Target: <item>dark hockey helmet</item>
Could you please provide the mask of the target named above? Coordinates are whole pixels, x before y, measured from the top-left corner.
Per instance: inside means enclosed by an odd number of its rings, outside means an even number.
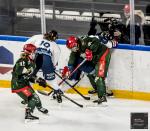
[[[51,30],[51,31],[44,34],[44,38],[48,40],[55,41],[57,38],[58,40],[58,34],[56,30]]]
[[[36,46],[30,43],[29,44],[25,44],[23,48],[23,52],[29,54],[34,53],[36,50]]]
[[[77,38],[73,36],[71,36],[67,39],[66,44],[67,48],[71,49],[75,47],[77,47],[78,43],[77,45]]]

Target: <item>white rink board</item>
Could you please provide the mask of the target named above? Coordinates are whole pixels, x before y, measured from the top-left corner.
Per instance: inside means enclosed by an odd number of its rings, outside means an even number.
[[[109,69],[108,82],[108,86],[112,88],[113,89],[117,89],[135,91],[146,92],[150,92],[150,61],[148,60],[150,56],[150,52],[148,51],[144,51],[128,50],[118,49],[114,49],[111,60]]]

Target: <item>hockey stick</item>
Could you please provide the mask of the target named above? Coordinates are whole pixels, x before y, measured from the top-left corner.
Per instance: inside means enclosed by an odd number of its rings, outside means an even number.
[[[70,98],[63,94],[60,95],[62,96],[70,101],[80,107],[83,108],[83,105],[80,104]],[[51,91],[48,93],[44,91],[38,90],[37,91],[41,94],[47,96],[49,96],[50,95],[52,91]],[[48,87],[53,90],[54,90],[51,86],[47,85],[47,87]]]
[[[82,78],[84,77],[81,77],[77,82],[72,85],[68,82],[65,80],[63,81],[69,86],[82,97],[86,100],[90,100],[90,97],[87,97],[80,93],[75,87],[79,82],[81,79]],[[63,79],[56,71],[55,73],[59,78]]]
[[[66,95],[62,94],[63,98],[64,97],[73,103],[77,105],[82,108],[83,108],[83,105],[80,104],[68,97]]]
[[[81,64],[82,66],[86,61],[86,59],[85,59],[79,64],[78,64],[76,68],[72,71],[68,77],[63,78],[61,82],[60,81],[58,85],[60,85],[67,79],[73,75],[73,73],[77,71],[80,66],[81,68]]]

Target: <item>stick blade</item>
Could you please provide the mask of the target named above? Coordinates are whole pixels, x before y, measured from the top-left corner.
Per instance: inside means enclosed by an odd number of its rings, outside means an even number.
[[[86,100],[90,100],[90,97],[86,97],[84,96],[85,101]]]
[[[42,90],[37,90],[37,92],[43,95],[48,96],[54,91],[47,92]]]

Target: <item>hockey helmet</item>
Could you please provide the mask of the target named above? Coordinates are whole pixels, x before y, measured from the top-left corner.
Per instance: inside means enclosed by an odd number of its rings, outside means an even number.
[[[25,44],[23,48],[23,52],[30,54],[35,52],[36,50],[36,46],[30,43],[29,44]]]
[[[71,36],[67,39],[66,44],[67,48],[71,49],[75,47],[77,47],[78,43],[77,45],[77,38],[73,36]]]
[[[51,30],[51,31],[44,34],[44,38],[48,40],[55,41],[57,38],[58,40],[58,34],[56,30]]]

